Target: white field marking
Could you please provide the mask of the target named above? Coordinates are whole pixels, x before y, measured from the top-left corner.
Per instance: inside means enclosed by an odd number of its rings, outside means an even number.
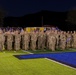
[[[46,59],[59,64],[65,66],[73,69],[76,70],[76,68],[70,66],[59,62],[53,60],[48,58],[44,58]]]
[[[25,52],[29,53],[30,54],[35,54],[28,51],[22,50]]]
[[[15,50],[14,52],[16,52]]]

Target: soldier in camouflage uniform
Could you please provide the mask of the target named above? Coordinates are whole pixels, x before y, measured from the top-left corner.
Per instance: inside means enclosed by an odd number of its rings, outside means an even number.
[[[0,51],[2,51],[4,46],[5,38],[4,34],[3,33],[1,29],[0,31]]]
[[[32,50],[36,50],[37,46],[37,42],[36,44],[38,36],[36,32],[32,31],[30,35],[31,39],[29,40],[31,41],[30,44],[31,42],[30,46]]]
[[[60,48],[59,47],[59,40],[60,32],[56,30],[55,31],[56,42],[56,49]]]
[[[46,33],[46,49],[49,49],[49,39],[50,31],[46,31],[45,35]]]
[[[67,43],[67,48],[70,48],[71,46],[72,35],[71,35],[69,31],[67,33],[67,41],[66,39]]]
[[[54,31],[51,31],[49,35],[49,39],[48,37],[49,43],[49,49],[53,51],[55,51],[56,45],[56,39]]]
[[[38,49],[44,49],[45,45],[44,44],[44,32],[42,31],[40,31],[38,35]]]
[[[70,32],[71,36],[71,48],[73,48],[73,32],[72,31]]]
[[[12,50],[13,49],[12,46],[13,40],[13,36],[9,30],[6,35],[6,40],[7,50]]]
[[[22,36],[22,49],[26,50],[30,49],[29,48],[30,36],[28,32],[26,31],[25,31]]]
[[[17,29],[14,34],[14,49],[16,50],[20,50],[21,37],[21,33],[20,35]]]
[[[65,32],[61,31],[60,38],[60,47],[63,51],[66,47],[66,37]]]
[[[47,41],[47,37],[46,32],[44,32],[44,36],[43,41],[44,39],[43,44],[43,48],[46,49],[47,49],[46,45]]]
[[[74,31],[73,36],[73,48],[76,48],[76,31]]]

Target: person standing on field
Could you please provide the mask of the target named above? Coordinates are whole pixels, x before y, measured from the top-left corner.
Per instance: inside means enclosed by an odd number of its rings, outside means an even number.
[[[76,48],[76,31],[74,31],[73,36],[73,48]]]
[[[48,29],[46,32],[46,49],[49,49],[49,41],[50,31]]]
[[[20,50],[21,37],[21,35],[17,29],[14,34],[14,49],[16,50]]]
[[[37,46],[37,43],[36,45],[38,35],[37,34],[35,31],[32,31],[30,34],[31,39],[29,40],[31,41],[30,44],[31,42],[30,46],[32,50],[36,50]]]
[[[26,31],[25,31],[22,36],[22,49],[24,50],[28,50],[29,48],[30,36],[28,32]]]
[[[6,35],[6,44],[7,50],[12,50],[13,49],[12,46],[13,40],[13,36],[9,30]]]
[[[67,35],[67,41],[66,39],[67,43],[67,48],[71,48],[71,44],[72,36],[68,30]]]
[[[1,29],[0,30],[0,51],[4,51],[3,50],[5,39],[5,37]]]
[[[56,39],[54,31],[51,31],[49,35],[49,39],[48,37],[49,43],[49,50],[55,51],[56,45]]]
[[[38,49],[41,49],[39,50],[44,49],[44,32],[42,31],[40,31],[38,35]]]
[[[65,32],[61,31],[60,38],[60,48],[63,50],[67,49],[66,48],[66,37]]]
[[[60,32],[56,30],[55,31],[56,42],[56,49],[60,48],[59,47],[59,40]]]

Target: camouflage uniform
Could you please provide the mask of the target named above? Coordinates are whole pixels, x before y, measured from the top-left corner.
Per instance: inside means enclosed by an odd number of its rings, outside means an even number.
[[[46,45],[47,41],[47,37],[46,33],[44,33],[43,44],[43,48],[46,49],[47,49]]]
[[[30,37],[29,33],[25,31],[23,35],[22,36],[22,49],[26,50],[30,49],[29,48]]]
[[[70,35],[71,33],[71,48],[73,48],[73,32],[71,31]]]
[[[73,48],[76,48],[76,32],[74,30],[73,37]]]
[[[66,37],[65,32],[62,32],[60,36],[60,47],[63,51],[66,47]]]
[[[20,50],[20,46],[21,40],[21,34],[18,33],[18,31],[15,31],[14,36],[14,49],[16,50]]]
[[[46,47],[48,50],[49,46],[49,40],[50,32],[46,31]]]
[[[13,40],[13,36],[9,30],[8,33],[6,35],[6,40],[7,50],[12,50],[13,49],[12,46]]]
[[[38,38],[38,49],[44,49],[44,38],[43,40],[44,36],[44,32],[42,30],[40,33],[39,31]]]
[[[56,49],[60,48],[59,47],[59,38],[60,34],[57,30],[55,33],[56,41]]]
[[[31,42],[30,46],[32,50],[36,50],[37,46],[36,41],[37,43],[37,36],[38,36],[36,32],[31,32],[30,36],[31,36],[30,42],[31,40],[30,44]]]
[[[70,48],[71,46],[72,35],[71,35],[69,31],[68,30],[67,37],[67,41],[66,39],[67,43],[67,48]]]
[[[53,32],[52,31],[49,35],[49,39],[48,37],[49,43],[49,49],[53,51],[55,51],[56,46],[55,48],[56,42],[56,38]]]
[[[2,51],[4,46],[5,39],[4,35],[0,29],[0,51]]]

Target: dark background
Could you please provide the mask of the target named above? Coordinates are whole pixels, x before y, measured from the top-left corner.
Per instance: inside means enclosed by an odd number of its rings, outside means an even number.
[[[75,8],[76,4],[76,0],[0,0],[0,6],[8,13],[7,16],[16,16],[14,17],[20,16],[24,16],[24,15],[33,13],[38,12],[42,10],[56,11],[60,12],[60,11],[64,12],[62,11],[68,11],[70,9]]]
[[[72,22],[74,21],[76,21],[76,15],[75,15],[76,13],[72,13],[72,15],[69,15],[68,17],[68,15],[70,11],[71,10],[76,9],[76,1],[74,0],[68,0],[70,1],[66,0],[51,0],[53,1],[49,0],[44,1],[42,0],[37,0],[39,1],[33,0],[2,0],[1,2],[0,0],[0,5],[1,9],[3,9],[6,13],[5,17],[3,21],[4,22],[3,25],[4,27],[9,26],[14,26],[19,27],[17,26],[26,27],[33,27],[37,26],[40,27],[38,26],[48,25],[53,26],[57,26],[62,30],[76,30],[76,23],[74,22]],[[43,20],[43,25],[42,23]],[[72,20],[74,20],[72,21],[70,21]]]

